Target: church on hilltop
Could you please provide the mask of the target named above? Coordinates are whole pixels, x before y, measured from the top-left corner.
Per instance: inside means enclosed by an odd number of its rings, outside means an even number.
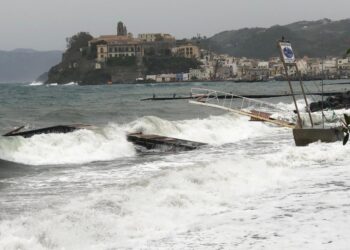
[[[134,38],[132,33],[128,33],[126,27],[123,22],[118,22],[117,27],[117,33],[113,35],[102,35],[94,39],[89,42],[89,48],[96,46],[96,61],[100,63],[106,62],[110,59],[122,57],[134,57],[141,58],[146,55],[171,55],[173,50],[176,46],[176,39],[169,34],[161,33],[147,33],[139,34],[137,38]]]
[[[127,36],[127,29],[125,25],[124,26],[123,22],[118,22],[117,29],[117,36]]]
[[[170,56],[174,55],[187,58],[200,58],[200,50],[198,46],[189,43],[183,44],[177,44],[175,37],[166,33],[140,33],[136,39],[132,33],[128,33],[126,25],[122,22],[118,22],[116,35],[102,35],[88,42],[90,47],[96,46],[96,61],[99,63],[104,63],[114,58],[125,57],[134,57],[141,58],[145,56]]]

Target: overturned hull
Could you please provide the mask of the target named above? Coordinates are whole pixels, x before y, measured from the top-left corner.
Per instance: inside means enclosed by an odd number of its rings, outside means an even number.
[[[196,142],[174,138],[161,136],[157,135],[147,135],[140,133],[131,133],[133,134],[128,134],[127,139],[134,144],[145,148],[149,150],[156,149],[163,149],[167,151],[185,151],[194,150],[206,145],[205,143]]]
[[[344,136],[342,129],[342,127],[338,127],[334,128],[297,128],[293,129],[293,134],[296,146],[306,146],[311,143],[313,143],[319,141],[329,143],[343,140]]]
[[[20,136],[25,138],[29,138],[34,136],[35,135],[43,134],[62,133],[70,133],[80,129],[84,129],[91,128],[91,126],[89,125],[85,125],[79,124],[77,125],[60,125],[49,127],[31,130],[25,131],[20,131],[24,128],[22,127],[21,127],[3,135],[4,136],[8,137],[15,136]]]

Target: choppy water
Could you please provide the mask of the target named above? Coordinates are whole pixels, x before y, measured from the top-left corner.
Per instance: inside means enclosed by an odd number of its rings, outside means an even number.
[[[301,148],[296,148],[290,130],[256,122],[249,122],[247,118],[188,104],[186,100],[157,102],[140,102],[141,98],[156,96],[188,95],[191,87],[205,87],[245,94],[281,93],[287,90],[286,83],[209,83],[141,85],[91,86],[49,86],[14,84],[0,84],[0,132],[4,133],[19,125],[36,128],[58,124],[83,123],[94,124],[97,128],[92,131],[82,130],[69,134],[56,134],[35,136],[29,139],[17,138],[0,138],[0,221],[0,249],[348,249],[350,229],[350,171],[349,146],[344,147],[339,143],[323,144],[317,143]],[[137,153],[133,145],[126,141],[125,133],[137,131],[159,134],[208,143],[208,146],[196,151],[169,154],[161,153],[145,154]],[[266,100],[285,108],[294,108],[289,97]],[[342,90],[349,85],[326,85],[329,90]],[[311,90],[316,90],[317,86],[310,82],[306,86]],[[321,119],[319,114],[315,114],[314,119]]]

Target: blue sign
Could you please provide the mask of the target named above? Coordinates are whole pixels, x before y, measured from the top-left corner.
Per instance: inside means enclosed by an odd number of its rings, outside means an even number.
[[[291,48],[290,47],[287,47],[283,48],[283,54],[284,54],[286,58],[290,59],[294,58],[294,54]]]

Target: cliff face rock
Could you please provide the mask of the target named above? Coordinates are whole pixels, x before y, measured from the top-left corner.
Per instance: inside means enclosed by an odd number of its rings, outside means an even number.
[[[67,40],[67,49],[62,57],[62,61],[58,64],[50,69],[48,73],[48,78],[47,83],[54,83],[63,84],[71,82],[74,82],[90,84],[102,81],[106,83],[106,82],[110,81],[110,75],[105,70],[99,69],[95,69],[95,63],[93,59],[94,55],[92,54],[94,53],[87,51],[88,43],[93,37],[89,33],[81,32]]]
[[[208,39],[202,41],[202,46],[220,53],[225,53],[239,57],[244,57],[266,59],[270,57],[278,56],[275,42],[283,36],[292,42],[298,57],[308,56],[313,57],[338,56],[343,56],[350,43],[350,19],[335,21],[328,19],[323,19],[316,21],[302,21],[282,26],[277,25],[269,28],[249,28],[227,31],[219,33]]]
[[[109,82],[118,83],[133,83],[138,78],[143,76],[143,64],[123,65],[109,65],[108,63],[104,64],[101,69],[96,69],[96,63],[94,59],[89,59],[82,55],[68,55],[64,57],[62,62],[54,67],[49,71],[48,83],[53,83],[64,84],[70,82],[76,82],[87,85],[92,84],[105,84]]]
[[[89,72],[95,72],[95,64],[91,61],[87,59],[80,56],[80,57],[71,56],[69,55],[64,58],[61,63],[51,68],[48,74],[48,83],[55,83],[64,84],[70,82],[82,82],[86,80],[87,74]],[[96,78],[96,74],[93,76]]]

